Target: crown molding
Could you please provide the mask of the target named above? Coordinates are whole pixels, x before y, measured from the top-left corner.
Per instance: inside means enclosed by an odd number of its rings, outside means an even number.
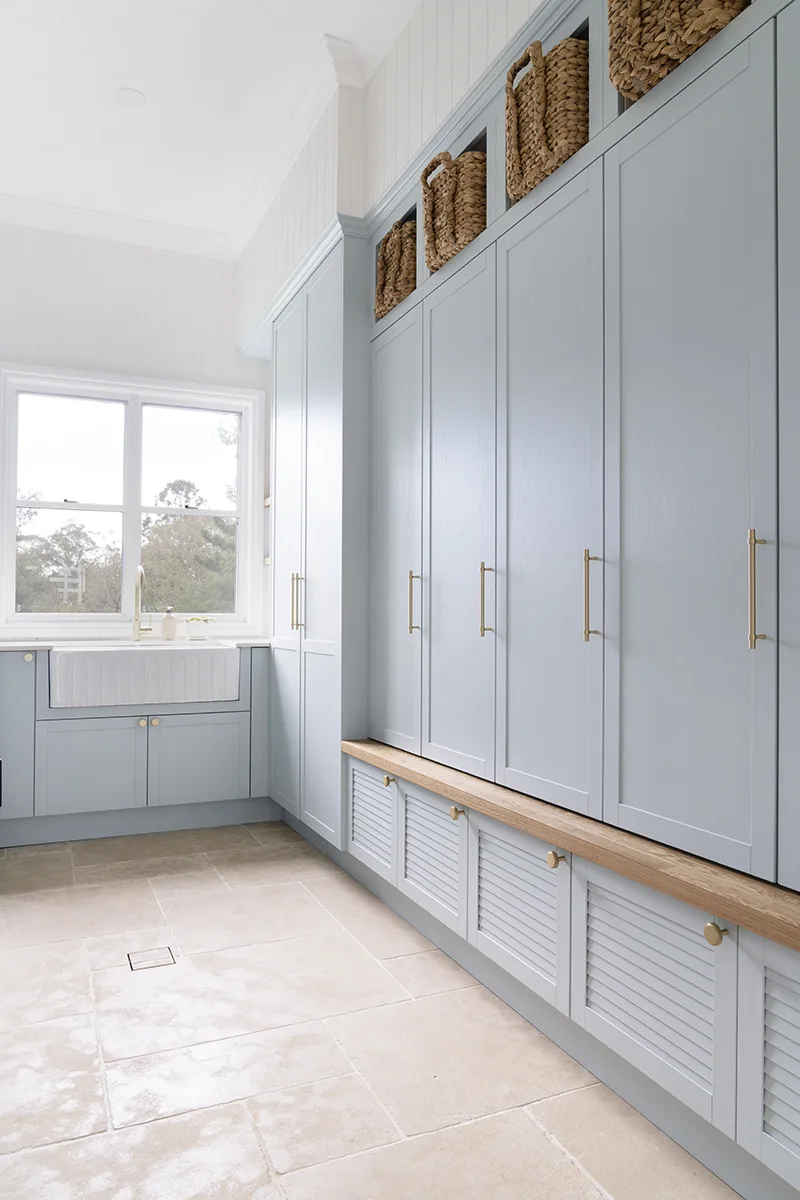
[[[189,254],[226,259],[236,258],[235,246],[226,235],[218,232],[194,229],[120,215],[83,209],[20,197],[0,195],[0,223],[20,226]]]

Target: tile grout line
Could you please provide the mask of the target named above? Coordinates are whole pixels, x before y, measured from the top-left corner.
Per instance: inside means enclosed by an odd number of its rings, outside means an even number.
[[[89,966],[88,955],[88,949],[84,938],[82,944],[89,980],[90,995],[92,1004],[92,1018],[96,1041],[101,1083],[107,1122],[106,1134],[114,1129],[113,1118],[111,1109],[106,1062],[102,1044],[96,994],[94,973]]]
[[[322,1023],[340,1051],[351,1064],[353,1073],[359,1078],[366,1089],[378,1106],[388,1118],[391,1124],[399,1135],[400,1142],[408,1140],[408,1135],[404,1132],[393,1114],[380,1098],[370,1083],[358,1067],[353,1059],[329,1025],[329,1021],[337,1018],[323,1018]]]
[[[211,861],[209,852],[204,852],[203,856],[211,869],[220,880],[224,886],[229,892],[233,892],[233,890],[224,878],[221,873],[212,861]]]
[[[269,1154],[265,1141],[256,1121],[248,1102],[251,1097],[238,1102],[241,1106],[251,1127],[262,1155],[266,1164],[270,1180],[275,1187],[282,1200],[286,1200],[286,1194],[281,1182],[281,1178]]]
[[[530,1107],[526,1106],[523,1110],[534,1126],[540,1130],[551,1144],[555,1146],[590,1184],[597,1190],[599,1200],[614,1200],[614,1198],[590,1172],[586,1166],[550,1131],[542,1121],[531,1112]],[[599,1086],[599,1083],[587,1086]]]

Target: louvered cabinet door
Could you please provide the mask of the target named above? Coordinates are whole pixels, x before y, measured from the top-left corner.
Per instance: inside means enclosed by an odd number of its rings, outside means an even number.
[[[735,1137],[737,970],[737,928],[718,922],[729,931],[717,948],[707,944],[703,928],[715,918],[580,859],[573,859],[572,1019],[728,1136]]]
[[[468,939],[480,951],[532,990],[565,1013],[569,1012],[570,932],[570,865],[568,856],[561,856],[554,846],[540,841],[472,811],[470,815]],[[548,867],[547,856],[551,851],[557,855],[555,867]]]
[[[345,774],[347,805],[347,849],[352,855],[391,883],[396,883],[397,869],[396,840],[396,811],[397,791],[395,782],[383,783],[390,778],[377,769],[359,761],[350,759],[346,761]]]
[[[737,1136],[741,1145],[794,1187],[800,1190],[800,955],[743,930],[740,945],[739,986],[739,1072]]]
[[[399,822],[399,852],[398,889],[464,938],[467,932],[467,889],[468,815],[440,797],[401,783],[398,787],[400,801]],[[458,813],[455,820],[451,815],[451,811]]]

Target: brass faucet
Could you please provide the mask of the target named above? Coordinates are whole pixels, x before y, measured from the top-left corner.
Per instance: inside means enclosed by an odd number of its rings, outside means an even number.
[[[145,572],[143,566],[139,565],[136,570],[134,592],[133,640],[136,642],[140,641],[142,632],[148,633],[153,631],[152,622],[146,625],[142,625],[141,616],[142,594],[145,581]]]

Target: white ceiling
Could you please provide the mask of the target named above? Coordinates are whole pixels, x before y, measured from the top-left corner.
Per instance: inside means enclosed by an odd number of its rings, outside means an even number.
[[[3,47],[0,99],[0,220],[94,232],[149,244],[192,243],[219,254],[243,244],[281,180],[270,177],[273,161],[286,170],[286,136],[296,95],[326,34],[350,42],[365,82],[405,26],[417,0],[4,0],[0,4],[0,43]],[[114,97],[118,88],[135,88],[147,95],[146,105],[126,108]],[[254,196],[265,199],[255,213]]]

